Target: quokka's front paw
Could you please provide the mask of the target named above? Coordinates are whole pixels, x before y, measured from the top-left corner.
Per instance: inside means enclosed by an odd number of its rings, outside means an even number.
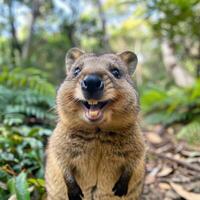
[[[82,200],[82,199],[84,196],[81,189],[78,185],[75,185],[72,189],[68,191],[68,194],[69,200]]]
[[[128,183],[125,182],[120,178],[116,183],[113,188],[112,190],[116,196],[117,196],[121,197],[126,195],[128,190]]]

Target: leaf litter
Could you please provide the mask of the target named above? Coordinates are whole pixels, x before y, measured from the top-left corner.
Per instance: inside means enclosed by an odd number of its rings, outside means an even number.
[[[147,146],[147,156],[146,171],[146,175],[143,194],[141,199],[144,200],[200,200],[200,147],[196,146],[189,146],[186,142],[182,141],[177,141],[174,134],[170,133],[172,132],[171,128],[163,130],[162,125],[147,128],[143,131]]]

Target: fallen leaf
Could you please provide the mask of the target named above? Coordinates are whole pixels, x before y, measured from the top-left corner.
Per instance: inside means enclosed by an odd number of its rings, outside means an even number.
[[[198,194],[199,193],[194,193],[186,191],[181,185],[173,183],[170,183],[171,187],[175,190],[178,195],[179,193],[179,195],[187,200],[200,200],[200,193]]]
[[[157,134],[153,132],[149,132],[147,135],[147,139],[152,143],[154,144],[158,144],[162,142],[162,141],[161,137]]]
[[[167,183],[161,183],[163,182],[159,183],[159,185],[160,189],[164,190],[168,190],[171,189],[170,185]]]
[[[155,182],[155,176],[149,175],[147,175],[145,179],[145,184],[147,184],[147,185],[152,183]]]
[[[181,154],[175,154],[173,157],[178,160],[181,160],[183,158],[179,155]]]
[[[163,177],[168,175],[172,173],[173,171],[174,170],[170,167],[166,167],[168,166],[164,167],[157,175],[159,177]]]
[[[155,168],[146,176],[145,181],[146,184],[150,184],[156,181],[155,180],[156,175],[160,169],[161,168],[156,167],[158,168]]]

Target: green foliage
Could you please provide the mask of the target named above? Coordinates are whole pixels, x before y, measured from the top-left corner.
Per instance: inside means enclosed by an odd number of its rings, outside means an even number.
[[[2,125],[0,128],[0,168],[0,172],[1,182],[8,186],[4,190],[0,191],[0,196],[7,196],[12,194],[16,194],[19,198],[17,199],[22,199],[23,196],[27,195],[27,200],[29,195],[27,189],[27,184],[29,185],[29,188],[32,187],[32,193],[38,193],[39,196],[44,193],[44,183],[43,179],[44,173],[44,149],[46,141],[47,136],[51,135],[51,130],[40,127],[31,127],[33,128],[27,126],[13,127]],[[27,183],[26,175],[30,177]],[[19,173],[24,170],[24,175]],[[18,176],[16,177],[12,175]]]
[[[169,88],[158,88],[158,86],[154,86],[146,88],[142,91],[141,99],[142,109],[144,112],[146,122],[152,124],[156,124],[160,123],[166,126],[172,125],[177,123],[184,124],[188,125],[184,126],[178,135],[178,138],[184,138],[190,142],[195,141],[194,138],[195,136],[196,141],[200,143],[200,139],[196,136],[199,134],[199,130],[200,112],[200,81],[198,80],[194,86],[190,88],[179,88],[174,86]]]
[[[200,19],[200,0],[164,0],[166,1],[160,0],[145,0],[142,2],[146,2],[146,17],[148,18],[155,36],[154,37],[166,40],[167,39],[171,44],[176,51],[177,56],[182,59],[179,61],[183,63],[183,66],[187,66],[188,70],[194,74],[196,73],[199,77],[199,72],[198,68],[199,62],[199,51],[193,51],[199,48],[199,39],[200,31],[199,27]],[[194,69],[196,65],[197,69]]]
[[[200,141],[200,121],[193,121],[191,122],[185,126],[184,125],[180,131],[179,133],[178,131],[177,138],[179,139],[183,139],[187,141],[191,144],[195,144],[198,145]]]
[[[4,67],[0,75],[0,118],[2,119],[3,123],[9,125],[27,123],[25,124],[32,123],[39,123],[42,121],[43,124],[50,124],[54,118],[54,116],[51,111],[54,105],[54,97],[55,95],[54,88],[46,79],[45,75],[42,71],[31,68],[24,69],[19,67],[12,70],[8,70],[8,69]]]
[[[30,67],[23,68],[21,67],[16,67],[12,69],[6,68],[8,67],[3,67],[1,71],[0,78],[0,84],[2,84],[6,85],[6,86],[14,89],[19,88],[23,89],[25,88],[29,88],[43,95],[51,96],[55,94],[54,88],[47,80],[47,74],[41,70]]]
[[[24,65],[25,65],[25,67],[30,65],[35,67],[37,69],[41,69],[47,73],[48,73],[48,78],[51,82],[56,84],[60,84],[61,80],[65,77],[65,57],[67,50],[71,48],[71,43],[64,33],[61,32],[54,35],[51,35],[47,33],[41,34],[41,33],[35,36],[36,39],[33,42],[32,46],[33,49],[37,49],[37,51],[34,51],[32,55],[29,59]],[[41,43],[41,39],[42,41],[42,46]]]
[[[0,131],[1,135],[0,136],[0,141],[1,151],[2,151],[0,156],[1,164],[13,164],[15,165],[11,168],[15,171],[18,172],[24,168],[28,168],[27,171],[28,172],[32,173],[34,170],[34,173],[38,175],[40,177],[42,177],[43,173],[43,149],[44,145],[42,141],[44,142],[47,136],[50,135],[51,131],[50,129],[46,129],[39,127],[32,127],[32,128],[27,126],[13,127],[7,127],[3,125],[2,124]]]
[[[15,180],[14,178],[14,184],[12,185],[16,186],[12,189],[14,190],[16,194],[17,200],[30,200],[30,194],[28,190],[28,184],[27,179],[26,175],[27,177],[26,173],[23,172],[19,174],[16,178]]]
[[[191,1],[183,0],[149,0],[151,1],[146,1],[148,10],[149,17],[152,18],[151,22],[153,26],[153,27],[157,33],[168,37],[172,39],[176,35],[188,36],[193,37],[194,35],[195,39],[197,39],[200,32],[198,28],[199,18],[199,1],[197,0],[189,0]],[[158,17],[153,19],[153,17],[152,13]]]
[[[44,193],[44,155],[46,139],[51,133],[51,129],[54,123],[55,116],[51,109],[54,107],[54,98],[55,94],[54,87],[47,81],[47,77],[44,72],[33,68],[25,68],[18,67],[13,69],[3,68],[0,74],[0,116],[1,120],[0,127],[0,172],[1,182],[3,185],[0,190],[0,199],[7,199],[14,194],[18,200],[27,200],[36,195],[36,199],[40,199]]]

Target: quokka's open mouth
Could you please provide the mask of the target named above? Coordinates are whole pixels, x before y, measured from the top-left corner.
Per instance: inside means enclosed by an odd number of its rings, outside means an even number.
[[[80,101],[82,105],[84,108],[86,117],[91,121],[98,121],[103,118],[103,108],[107,107],[105,106],[110,102],[109,100],[105,101],[89,100],[87,101]]]

